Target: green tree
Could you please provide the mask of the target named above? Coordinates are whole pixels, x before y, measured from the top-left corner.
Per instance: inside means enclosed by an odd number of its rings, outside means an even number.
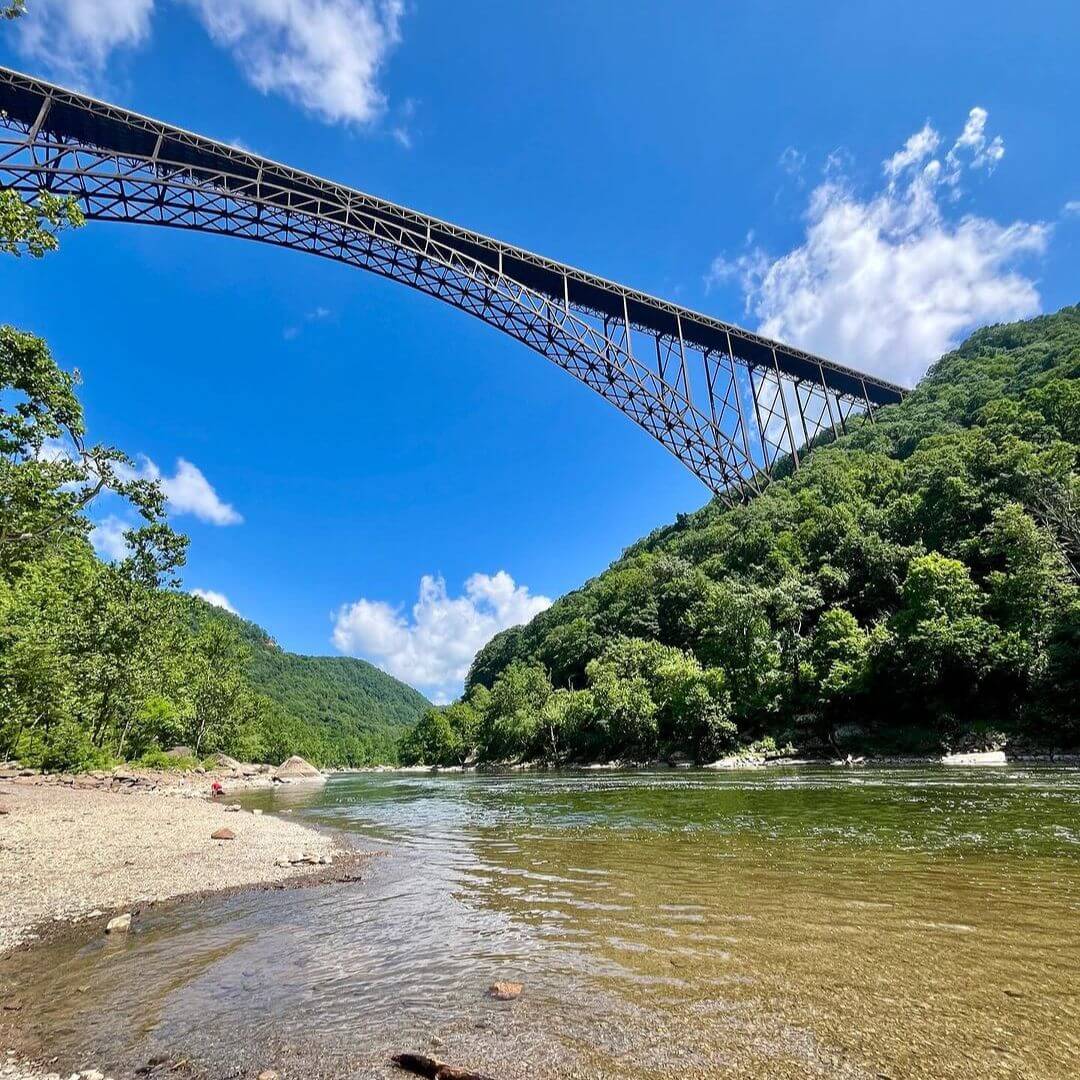
[[[542,710],[552,692],[551,684],[544,669],[538,665],[511,662],[491,687],[490,700],[483,716],[481,738],[484,757],[488,760],[501,761],[517,760],[528,754],[535,748]]]
[[[196,755],[216,750],[225,750],[240,736],[244,727],[256,716],[256,699],[244,675],[247,659],[247,649],[236,630],[223,622],[214,620],[203,625],[193,639],[187,660],[185,678],[191,703],[191,725],[189,738]]]

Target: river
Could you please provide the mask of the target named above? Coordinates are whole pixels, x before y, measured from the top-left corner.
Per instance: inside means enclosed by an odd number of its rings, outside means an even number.
[[[368,863],[362,884],[245,894],[145,912],[130,940],[119,946],[101,937],[42,946],[20,989],[37,1032],[64,1062],[104,1063],[119,1077],[157,1053],[194,1062],[209,1076],[251,1075],[269,1065],[284,1077],[390,1076],[389,1053],[415,1049],[504,1078],[530,1077],[959,1078],[998,1076],[1053,1080],[1080,1076],[1080,770],[1053,765],[992,769],[918,767],[883,770],[805,767],[724,773],[689,771],[481,775],[355,774],[334,777],[321,789],[293,787],[247,796],[245,803],[353,832],[366,847],[386,852]],[[516,1002],[493,1002],[484,992],[494,980],[520,980],[525,990]]]

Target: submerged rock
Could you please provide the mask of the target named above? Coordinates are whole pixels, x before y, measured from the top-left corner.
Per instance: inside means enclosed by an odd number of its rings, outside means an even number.
[[[523,984],[515,982],[499,981],[490,985],[488,992],[489,996],[497,1000],[512,1000],[517,998],[521,995],[523,988]]]

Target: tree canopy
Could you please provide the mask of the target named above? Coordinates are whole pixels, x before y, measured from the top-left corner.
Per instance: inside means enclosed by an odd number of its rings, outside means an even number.
[[[1005,741],[1060,747],[1080,743],[1075,693],[1080,670],[1080,524],[1077,461],[1080,439],[1080,307],[1070,307],[1050,316],[982,329],[938,362],[905,401],[849,423],[846,436],[819,442],[753,502],[730,509],[717,500],[631,546],[609,569],[532,620],[497,636],[474,659],[462,702],[440,717],[430,712],[403,747],[406,758],[448,764],[469,754],[480,760],[630,758],[680,753],[704,760],[761,738],[806,749],[865,748],[900,751]]]

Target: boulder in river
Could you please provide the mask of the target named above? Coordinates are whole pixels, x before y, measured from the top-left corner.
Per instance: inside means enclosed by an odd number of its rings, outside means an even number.
[[[1007,759],[1003,750],[949,754],[942,756],[941,763],[948,765],[977,766],[982,765],[1007,765]]]
[[[289,758],[274,770],[273,778],[281,780],[325,780],[323,774],[314,766],[301,757],[294,755]]]
[[[110,934],[127,932],[130,928],[132,919],[131,913],[125,913],[111,919],[106,926],[106,933]]]

